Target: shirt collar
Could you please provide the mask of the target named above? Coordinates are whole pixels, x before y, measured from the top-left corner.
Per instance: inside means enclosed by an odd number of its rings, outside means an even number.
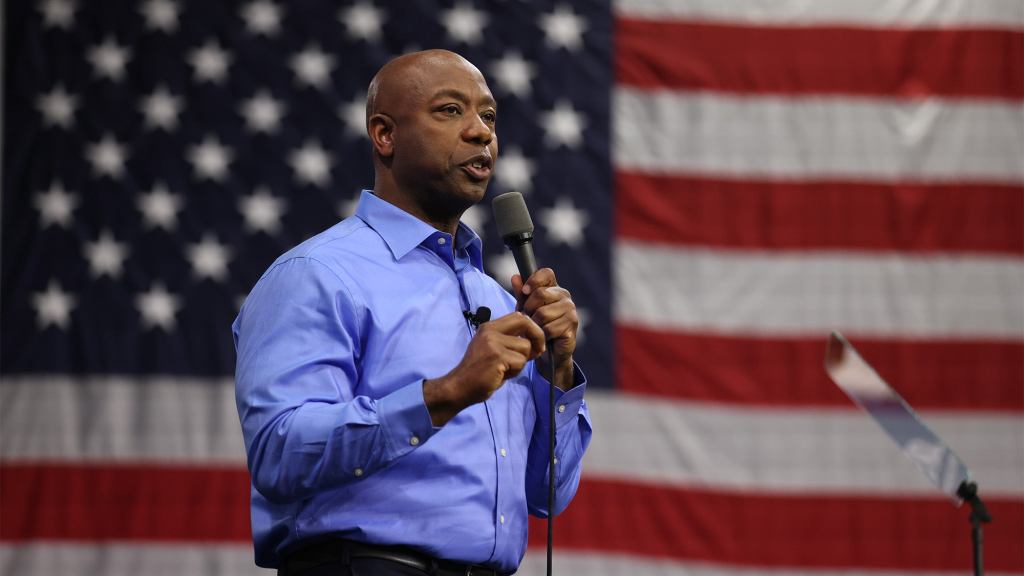
[[[449,236],[401,209],[378,197],[369,190],[363,189],[355,214],[382,237],[396,260],[400,260],[416,247],[439,235]],[[483,271],[482,256],[482,242],[479,236],[468,226],[460,222],[456,233],[455,246],[457,250],[466,250],[472,265]]]

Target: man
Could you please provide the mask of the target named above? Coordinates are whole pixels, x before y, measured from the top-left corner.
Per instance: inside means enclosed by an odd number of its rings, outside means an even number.
[[[578,323],[575,306],[550,269],[541,269],[525,281],[513,276],[515,292],[522,294],[521,312],[516,311],[516,300],[482,272],[480,237],[458,220],[466,209],[482,200],[497,156],[496,104],[480,71],[462,57],[435,49],[402,56],[383,66],[368,90],[367,127],[374,151],[375,190],[363,192],[356,214],[281,256],[255,285],[233,326],[237,351],[236,396],[252,481],[252,520],[257,564],[288,574],[510,574],[516,570],[526,547],[527,513],[547,516],[549,380],[557,386],[556,514],[565,508],[575,493],[591,428],[583,398],[585,379],[572,360]],[[463,313],[488,306],[497,318],[475,327]]]

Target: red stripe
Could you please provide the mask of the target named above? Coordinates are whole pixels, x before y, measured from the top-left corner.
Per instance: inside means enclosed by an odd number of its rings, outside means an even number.
[[[0,467],[0,541],[51,540],[109,540],[236,542],[251,542],[249,515],[249,477],[245,468],[203,468],[148,465],[94,464],[25,464],[3,463]]]
[[[572,506],[555,521],[555,549],[597,550],[685,561],[699,561],[756,566],[815,568],[882,568],[902,570],[953,570],[967,574],[971,566],[969,511],[955,508],[948,500],[805,496],[793,497],[730,493],[644,485],[592,478],[583,480]],[[1024,569],[1021,544],[1024,540],[1024,500],[985,500],[995,521],[984,528],[985,566],[988,570],[1017,571]],[[531,520],[530,545],[543,548],[546,532],[544,522]]]
[[[619,17],[616,21],[616,71],[618,83],[639,87],[754,93],[807,94],[839,94],[920,97],[925,95],[1019,99],[1024,97],[1024,32],[1004,30],[956,29],[878,29],[831,27],[790,27],[744,26],[688,22],[639,20]]]
[[[853,407],[850,400],[829,381],[823,368],[826,338],[800,339],[768,339],[657,331],[619,324],[616,331],[619,388],[625,391],[701,401],[786,407],[801,406]],[[1024,412],[1024,343],[967,341],[899,341],[855,337],[851,340],[860,353],[914,407],[928,409],[991,410]]]
[[[761,249],[852,249],[921,252],[992,252],[1017,255],[1024,254],[1024,187],[963,183],[952,184],[740,181],[680,176],[651,175],[621,171],[616,174],[616,223],[618,236],[663,243]]]

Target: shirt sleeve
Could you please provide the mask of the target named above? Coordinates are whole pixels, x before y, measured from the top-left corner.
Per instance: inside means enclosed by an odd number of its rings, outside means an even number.
[[[269,502],[284,503],[297,501],[324,489],[356,481],[381,469],[425,442],[435,432],[423,399],[422,380],[388,386],[394,391],[380,398],[353,395],[360,377],[359,367],[365,306],[349,291],[341,277],[322,263],[312,258],[292,258],[274,266],[253,288],[232,328],[237,349],[236,397],[253,485]]]
[[[584,396],[587,381],[579,366],[574,363],[574,386],[565,392],[555,386],[556,486],[555,515],[564,511],[574,497],[580,480],[582,459],[592,435],[592,427]],[[542,518],[548,516],[548,489],[550,454],[549,443],[550,418],[549,399],[551,385],[541,374],[534,361],[531,370],[531,380],[534,403],[537,409],[537,417],[527,456],[526,487],[529,512]]]

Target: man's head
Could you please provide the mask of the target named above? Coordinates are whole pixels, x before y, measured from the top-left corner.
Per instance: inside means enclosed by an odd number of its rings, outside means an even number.
[[[370,84],[367,101],[367,130],[373,145],[376,176],[375,193],[433,221],[459,217],[465,209],[482,199],[492,172],[498,149],[495,131],[496,104],[480,71],[464,58],[452,52],[441,50],[430,50],[400,56],[383,66]]]

